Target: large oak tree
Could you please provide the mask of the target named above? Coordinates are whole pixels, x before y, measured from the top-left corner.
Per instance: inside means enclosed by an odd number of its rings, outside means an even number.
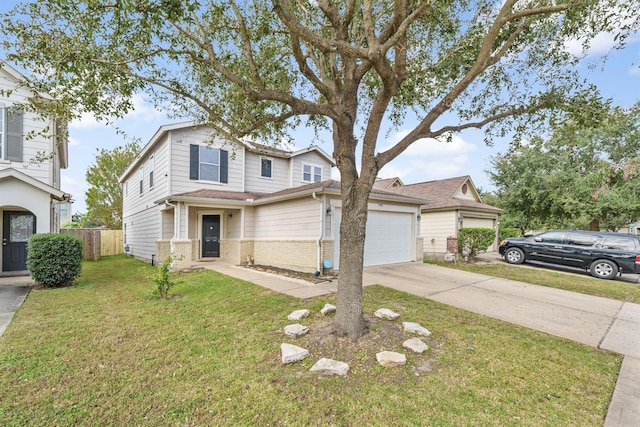
[[[343,213],[340,234],[340,268],[335,325],[337,334],[358,338],[366,329],[362,308],[363,257],[368,197],[379,171],[413,143],[422,138],[449,138],[453,132],[495,125],[517,126],[543,119],[542,110],[573,109],[574,114],[583,114],[592,102],[591,91],[582,91],[576,71],[577,58],[569,53],[565,42],[588,40],[603,30],[623,36],[638,25],[638,1],[590,0],[238,0],[40,0],[18,8],[2,23],[2,33],[10,35],[6,47],[12,51],[9,59],[33,71],[34,85],[55,95],[62,107],[74,107],[74,112],[91,111],[103,118],[123,114],[132,107],[131,96],[145,91],[159,108],[170,109],[174,114],[211,125],[230,138],[252,137],[275,142],[302,124],[332,134],[332,152],[341,176]],[[385,136],[386,124],[411,129],[399,142],[382,152],[376,146]]]

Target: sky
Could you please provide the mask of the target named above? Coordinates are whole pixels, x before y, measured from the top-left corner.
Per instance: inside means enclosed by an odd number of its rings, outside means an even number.
[[[470,130],[454,136],[450,143],[419,140],[380,171],[379,178],[399,177],[405,184],[469,175],[478,188],[491,191],[492,187],[487,171],[490,167],[490,158],[508,150],[508,139],[494,142],[493,146],[484,145],[484,131]],[[143,146],[147,143],[160,126],[176,122],[157,110],[140,95],[134,99],[135,110],[111,126],[98,122],[89,114],[70,124],[69,168],[62,170],[62,190],[73,195],[73,213],[83,213],[87,211],[84,194],[88,188],[86,177],[87,168],[94,163],[97,152],[101,149],[112,149],[127,143],[125,137],[116,131],[116,127],[124,131],[128,138],[138,138]],[[598,86],[604,97],[613,99],[613,105],[628,107],[640,101],[640,34],[630,40],[624,50],[611,53],[603,68],[590,69],[585,65],[582,70],[584,77]],[[590,54],[594,57],[608,53],[613,43],[611,35],[603,34],[592,41]],[[380,152],[412,129],[403,128],[391,133],[379,142]],[[300,148],[306,147],[314,132],[309,130],[307,139],[304,128],[297,132],[293,143]],[[13,0],[0,0],[0,13],[9,11],[18,1]],[[332,142],[328,140],[318,146],[331,156]],[[340,178],[336,169],[333,178]]]

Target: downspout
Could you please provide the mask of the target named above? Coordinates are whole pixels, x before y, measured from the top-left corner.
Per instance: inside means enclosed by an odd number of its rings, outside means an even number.
[[[170,241],[170,255],[172,258],[171,266],[171,270],[173,270],[173,263],[174,265],[173,255],[175,252],[175,240],[177,237],[179,223],[178,221],[179,211],[176,205],[172,204],[167,200],[165,200],[165,205],[173,207],[174,211],[174,233]]]
[[[322,273],[321,252],[321,242],[324,236],[325,221],[324,210],[324,205],[323,200],[317,197],[315,191],[312,194],[313,199],[320,202],[320,233],[317,239],[317,267],[316,272],[320,274]]]

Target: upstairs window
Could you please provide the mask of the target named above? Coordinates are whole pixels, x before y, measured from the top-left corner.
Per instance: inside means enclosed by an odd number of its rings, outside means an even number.
[[[149,187],[150,189],[153,188],[154,184],[154,156],[151,156],[149,159]]]
[[[268,158],[264,157],[261,157],[260,161],[261,169],[261,177],[268,178],[272,178],[272,160]]]
[[[0,160],[23,161],[23,114],[22,110],[12,107],[0,108]]]
[[[312,182],[318,182],[322,181],[322,167],[307,165],[303,165],[303,172],[302,181],[311,183]]]
[[[140,167],[139,170],[138,178],[139,180],[139,193],[141,194],[143,193],[144,185],[144,176],[143,167]]]
[[[200,180],[224,183],[228,183],[228,151],[194,144],[190,145],[190,180]]]

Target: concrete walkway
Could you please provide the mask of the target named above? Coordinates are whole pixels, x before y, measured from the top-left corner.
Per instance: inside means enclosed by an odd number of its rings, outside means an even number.
[[[377,284],[480,314],[595,347],[625,355],[614,393],[605,422],[605,427],[625,427],[638,426],[640,418],[640,305],[534,285],[421,263],[408,263],[365,268],[363,286]],[[316,284],[221,263],[214,262],[198,264],[230,276],[253,282],[261,286],[302,299],[324,295],[335,292],[337,288],[337,282],[328,282]]]
[[[27,296],[31,289],[31,277],[25,277],[0,278],[0,336],[2,335],[10,323],[16,311],[21,305]]]

